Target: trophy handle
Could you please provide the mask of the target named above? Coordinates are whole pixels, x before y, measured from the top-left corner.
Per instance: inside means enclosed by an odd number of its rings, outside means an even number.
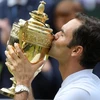
[[[20,29],[18,30],[20,30],[18,34],[19,39],[19,43],[22,49],[24,48],[25,41],[24,43],[25,39],[24,38],[25,36],[24,35],[28,27],[28,21],[25,21],[23,25],[23,22],[20,26]]]
[[[40,73],[44,65],[43,63],[42,67],[41,65],[34,74],[34,78]],[[45,55],[44,60],[47,60],[49,56],[47,55]]]

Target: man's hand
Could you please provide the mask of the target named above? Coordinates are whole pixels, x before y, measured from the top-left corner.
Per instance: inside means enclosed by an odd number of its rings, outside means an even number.
[[[15,79],[17,83],[17,85],[20,84],[24,85],[28,87],[29,87],[34,77],[33,77],[36,70],[42,65],[44,61],[40,61],[39,63],[35,64],[31,64],[28,60],[27,58],[22,51],[17,43],[16,44],[15,42],[14,47],[10,45],[8,45],[8,51],[5,51],[6,57],[7,55],[7,60],[5,64],[9,67],[7,68],[10,69],[13,74]]]

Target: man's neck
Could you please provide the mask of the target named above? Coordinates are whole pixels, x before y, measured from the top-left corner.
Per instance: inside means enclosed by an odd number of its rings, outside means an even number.
[[[70,75],[74,73],[84,69],[79,63],[75,62],[67,62],[69,63],[61,64],[59,62],[59,69],[63,80]]]

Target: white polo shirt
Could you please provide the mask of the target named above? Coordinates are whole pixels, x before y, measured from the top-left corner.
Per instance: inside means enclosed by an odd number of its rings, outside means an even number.
[[[100,100],[100,80],[97,76],[92,73],[92,69],[84,69],[86,70],[82,70],[72,74],[67,77],[63,82],[60,89],[59,90],[54,99],[55,100]]]

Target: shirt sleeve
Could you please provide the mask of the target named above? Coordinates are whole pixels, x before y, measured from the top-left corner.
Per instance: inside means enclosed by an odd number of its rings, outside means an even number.
[[[90,96],[89,92],[86,91],[86,90],[79,88],[72,88],[74,89],[70,89],[70,90],[63,93],[61,93],[61,94],[58,98],[57,96],[53,99],[56,100],[90,100]]]

